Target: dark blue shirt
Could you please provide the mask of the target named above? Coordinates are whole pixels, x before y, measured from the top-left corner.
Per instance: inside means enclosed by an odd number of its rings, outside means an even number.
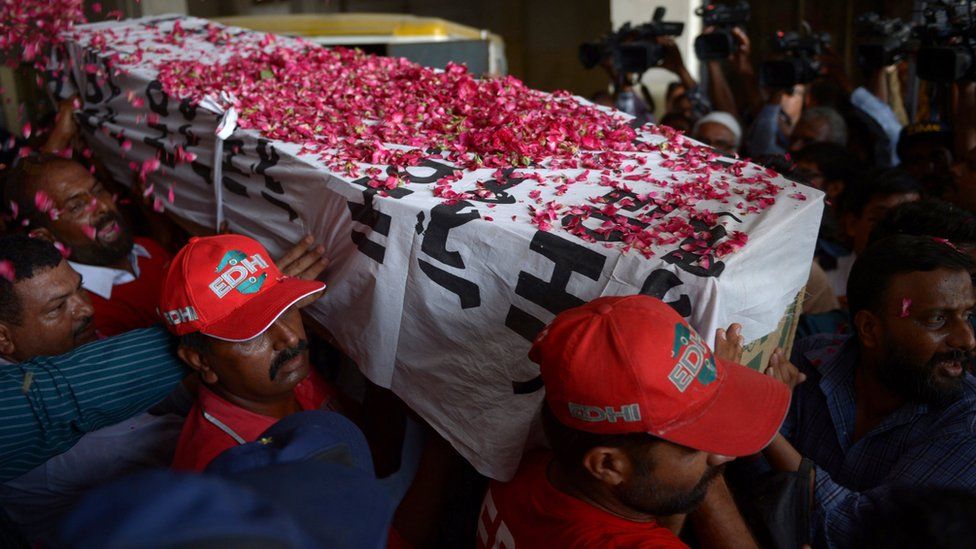
[[[944,408],[936,408],[924,404],[906,403],[859,440],[853,443],[855,416],[854,372],[859,354],[856,343],[845,336],[826,335],[807,338],[796,344],[791,361],[807,375],[807,380],[795,389],[790,411],[781,431],[803,456],[811,459],[816,465],[815,501],[813,521],[814,537],[817,546],[848,547],[854,545],[861,533],[858,529],[864,515],[896,485],[954,487],[976,491],[976,379],[966,373],[962,398]]]

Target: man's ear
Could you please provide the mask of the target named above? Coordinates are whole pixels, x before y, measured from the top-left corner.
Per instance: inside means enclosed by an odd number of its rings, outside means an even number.
[[[13,357],[16,351],[16,347],[13,340],[12,332],[9,326],[4,323],[0,323],[0,356],[7,357]]]
[[[857,333],[859,343],[867,349],[876,349],[881,347],[883,343],[882,333],[883,331],[880,318],[870,311],[862,309],[855,314],[853,319],[854,327]]]
[[[622,449],[614,447],[593,447],[583,457],[583,467],[593,478],[612,486],[616,486],[623,482],[629,477],[632,467],[630,459]]]
[[[54,243],[56,240],[52,232],[48,228],[44,227],[38,227],[30,230],[28,234],[31,238],[43,239],[49,242]]]
[[[215,371],[208,364],[205,356],[195,349],[189,347],[184,345],[180,345],[177,350],[178,357],[186,364],[196,371],[197,371],[204,383],[210,385],[214,384],[218,381],[218,377]]]

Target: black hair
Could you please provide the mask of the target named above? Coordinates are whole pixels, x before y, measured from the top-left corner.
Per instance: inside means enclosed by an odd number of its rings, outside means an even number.
[[[904,203],[888,211],[884,219],[877,224],[870,235],[869,243],[890,236],[900,234],[936,237],[948,240],[955,244],[976,245],[976,214],[939,199],[926,199],[919,201]]]
[[[203,356],[208,353],[210,349],[210,338],[201,332],[197,331],[180,336],[180,345],[195,351]]]
[[[553,451],[556,460],[563,469],[569,473],[578,475],[582,473],[582,464],[583,458],[588,451],[595,447],[609,447],[620,448],[629,456],[634,458],[639,450],[646,449],[650,446],[663,440],[650,434],[642,432],[609,435],[592,433],[575,429],[565,425],[556,418],[546,402],[542,405],[542,426],[546,437]],[[644,460],[635,460],[644,464],[648,460]]]
[[[753,161],[762,166],[775,170],[785,177],[789,177],[794,168],[793,164],[788,156],[783,154],[764,154],[753,159]]]
[[[918,180],[899,168],[873,170],[863,178],[863,184],[847,185],[841,198],[841,206],[843,211],[860,217],[871,200],[877,197],[885,197],[894,195],[914,193],[920,195],[924,193]]]
[[[894,235],[873,242],[857,258],[853,266],[847,282],[847,301],[852,316],[861,310],[878,311],[893,277],[897,275],[915,272],[928,272],[940,269],[967,272],[972,271],[976,266],[970,256],[956,249],[952,244],[927,236],[903,235]]]
[[[845,188],[855,182],[860,175],[859,161],[855,155],[845,146],[830,142],[819,142],[807,145],[794,154],[792,158],[794,162],[809,162],[817,165],[818,169],[823,175],[826,180],[844,182]]]
[[[13,234],[0,237],[0,263],[11,270],[0,277],[0,321],[18,326],[21,322],[23,313],[22,304],[14,289],[14,283],[32,278],[40,272],[58,266],[64,258],[54,245],[46,240],[31,238],[25,235]],[[6,277],[11,276],[13,281]]]
[[[976,547],[976,495],[963,489],[942,487],[904,485],[895,487],[880,498],[867,498],[871,503],[864,508],[861,540],[853,546],[869,548],[902,549],[925,547],[945,549],[959,549]]]

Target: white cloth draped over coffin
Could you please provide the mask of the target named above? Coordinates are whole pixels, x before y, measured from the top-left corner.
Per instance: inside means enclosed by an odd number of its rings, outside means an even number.
[[[532,337],[560,311],[600,296],[646,292],[673,303],[710,342],[717,328],[739,321],[748,342],[770,333],[806,282],[823,204],[819,191],[801,190],[777,175],[773,180],[781,189],[774,204],[758,214],[743,215],[729,204],[701,204],[719,214],[718,225],[706,228],[716,239],[738,230],[749,235],[746,246],[706,266],[689,262],[677,244],[659,249],[649,258],[616,244],[588,243],[564,230],[557,221],[551,231],[541,231],[529,221],[530,191],[539,190],[544,201],[555,189],[515,177],[496,182],[493,169],[469,170],[452,188],[462,190],[482,181],[498,192],[489,200],[475,198],[448,205],[432,193],[435,182],[455,168],[438,159],[406,170],[404,185],[383,198],[375,189],[330,170],[313,155],[299,153],[300,145],[264,139],[258,131],[226,128],[221,150],[222,213],[234,231],[256,237],[275,255],[309,231],[325,246],[331,262],[325,276],[329,292],[309,309],[374,383],[390,388],[456,447],[482,473],[497,479],[509,479],[517,466],[545,392],[534,381],[539,369],[526,358]],[[151,43],[154,30],[172,25],[175,16],[82,25],[68,48],[68,66],[82,96],[81,124],[90,147],[117,180],[130,183],[143,162],[161,155],[162,168],[147,175],[154,194],[172,214],[209,227],[215,224],[214,156],[217,125],[224,114],[215,100],[196,105],[166,95],[157,79],[156,63],[167,58],[196,58],[218,63],[233,53],[193,35],[207,20],[178,17],[188,36],[178,49],[155,43],[139,63],[102,82],[90,77],[85,65],[105,60],[87,47],[95,32],[112,29],[120,41],[106,46],[131,54],[130,42],[140,37]],[[572,185],[559,202],[578,205],[610,191],[595,178]],[[645,156],[662,178],[672,176],[658,153],[624,153]],[[178,147],[197,156],[191,163],[174,161]],[[520,168],[518,172],[554,175],[549,169]],[[654,186],[630,181],[636,194]],[[640,131],[640,139],[663,140],[662,136]],[[763,172],[751,165],[745,175]],[[575,178],[582,170],[564,170]]]

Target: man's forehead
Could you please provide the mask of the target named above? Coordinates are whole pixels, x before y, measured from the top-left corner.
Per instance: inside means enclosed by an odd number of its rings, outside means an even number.
[[[88,190],[94,182],[94,176],[80,164],[70,161],[53,163],[35,174],[32,178],[34,182],[33,186],[35,190],[43,190],[56,198],[62,195],[68,196],[72,191],[81,189]]]
[[[968,309],[976,306],[976,293],[973,288],[972,280],[968,272],[960,270],[939,269],[931,271],[918,271],[896,275],[892,278],[885,300],[899,304],[905,299],[910,299],[914,309]]]
[[[15,284],[19,297],[28,305],[32,303],[38,306],[42,305],[53,299],[61,296],[77,287],[80,277],[78,273],[74,271],[66,261],[62,260],[57,266],[50,268],[36,269],[31,278],[20,280]]]

